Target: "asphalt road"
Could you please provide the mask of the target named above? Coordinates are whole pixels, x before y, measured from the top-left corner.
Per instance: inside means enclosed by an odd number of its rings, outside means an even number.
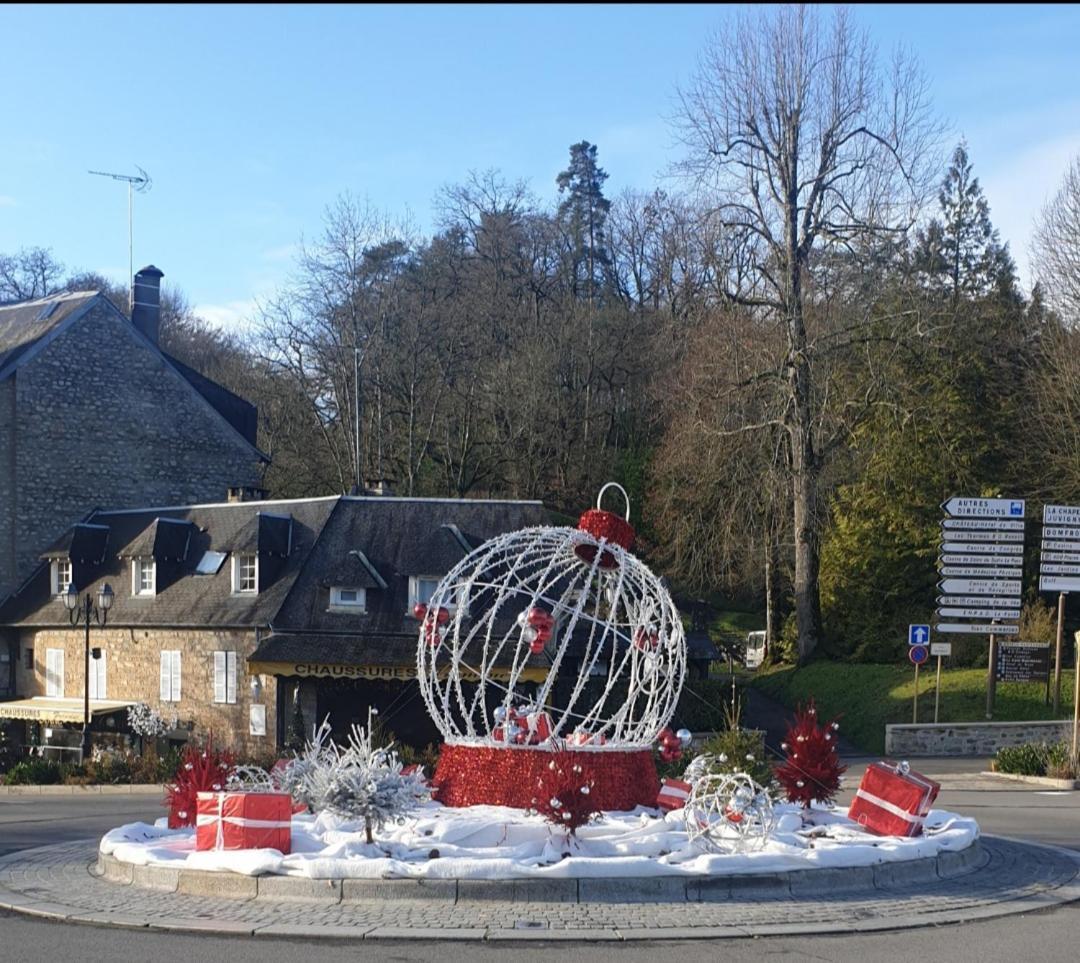
[[[620,963],[653,963],[662,958],[689,961],[788,959],[895,963],[898,958],[980,963],[1029,959],[1047,963],[1075,963],[1080,957],[1080,903],[1050,911],[992,921],[897,933],[854,934],[838,937],[782,937],[631,944],[563,944],[553,942],[507,945],[443,942],[366,943],[319,942],[318,960],[437,961],[441,963],[483,963],[500,960],[593,963],[618,959]],[[190,936],[91,927],[41,921],[0,913],[0,959],[30,963],[75,958],[81,961],[227,961],[231,963],[293,961],[313,949],[305,941]],[[90,797],[4,796],[0,798],[0,853],[96,835],[122,822],[155,819],[162,813],[155,796],[94,796]],[[959,788],[966,780],[946,780],[938,806],[976,816],[985,832],[1080,849],[1080,795],[1019,788]],[[980,770],[979,760],[919,762],[927,774]],[[853,760],[850,783],[855,784],[862,765]]]

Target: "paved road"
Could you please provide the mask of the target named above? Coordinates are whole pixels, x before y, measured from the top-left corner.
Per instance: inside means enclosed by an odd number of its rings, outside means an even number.
[[[1076,961],[1080,903],[1052,911],[994,921],[900,933],[854,934],[842,937],[790,937],[617,946],[620,962],[656,960],[660,954],[690,961],[723,959],[760,961],[765,956],[805,960],[895,961],[898,955],[974,963],[1036,959],[1048,963]],[[307,944],[296,940],[205,937],[79,927],[0,914],[0,958],[22,961],[53,960],[78,954],[78,959],[128,961],[157,959],[254,961],[295,960]],[[1080,796],[1005,786],[947,774],[979,772],[981,761],[920,761],[922,770],[945,777],[940,806],[976,816],[986,832],[1080,849]],[[0,853],[67,839],[86,838],[121,822],[160,816],[156,797],[58,797],[0,796]],[[414,942],[359,945],[345,941],[319,945],[319,960],[438,960],[442,963],[478,963],[503,959],[588,962],[614,960],[615,945],[569,946],[547,941],[537,944],[508,946]],[[850,783],[856,784],[861,765],[853,760]]]

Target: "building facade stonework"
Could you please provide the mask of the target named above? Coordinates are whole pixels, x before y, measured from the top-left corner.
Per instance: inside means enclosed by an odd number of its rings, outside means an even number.
[[[179,504],[223,500],[230,486],[258,486],[265,458],[194,386],[161,351],[102,295],[89,292],[80,308],[31,343],[5,365],[0,351],[0,600],[34,569],[40,550],[60,532],[96,508]],[[0,350],[3,345],[3,315],[15,313],[13,308],[0,308]],[[8,323],[9,343],[16,338],[17,325]]]

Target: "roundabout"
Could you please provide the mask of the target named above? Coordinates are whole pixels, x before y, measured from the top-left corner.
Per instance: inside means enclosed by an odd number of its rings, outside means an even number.
[[[317,880],[229,874],[134,866],[99,859],[96,839],[31,849],[0,859],[0,907],[24,914],[67,922],[178,932],[337,939],[622,940],[692,938],[703,939],[860,932],[937,926],[1032,912],[1080,900],[1080,856],[1067,850],[987,836],[961,852],[860,870],[829,870],[732,876],[717,883],[683,878],[600,880]]]

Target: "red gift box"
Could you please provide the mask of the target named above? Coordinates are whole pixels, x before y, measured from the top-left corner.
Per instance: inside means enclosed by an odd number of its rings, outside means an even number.
[[[197,797],[196,851],[271,848],[288,855],[291,848],[291,817],[293,806],[292,798],[286,793],[200,792]]]
[[[538,744],[546,741],[551,737],[552,728],[550,716],[545,712],[539,711],[526,714],[525,718],[529,744]]]
[[[849,818],[874,834],[911,837],[921,835],[924,821],[940,790],[940,785],[908,767],[906,763],[896,765],[884,762],[870,764],[865,772],[848,813]]]
[[[676,810],[684,808],[692,788],[691,783],[680,780],[668,778],[663,780],[656,802],[657,807],[667,810]]]

